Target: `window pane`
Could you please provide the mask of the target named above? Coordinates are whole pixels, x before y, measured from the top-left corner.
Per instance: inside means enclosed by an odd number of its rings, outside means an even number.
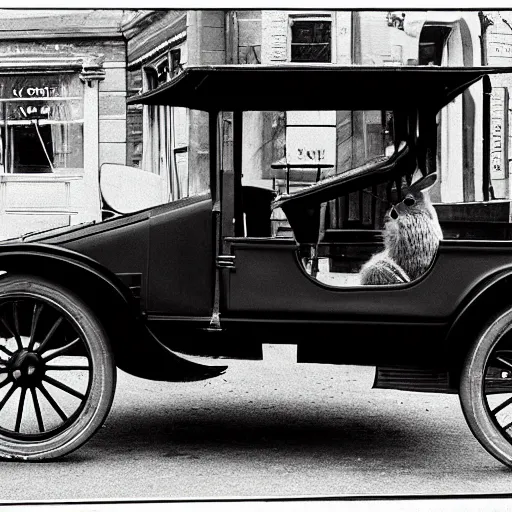
[[[298,62],[304,61],[309,62],[331,62],[331,21],[295,21],[292,26],[291,61]]]
[[[295,22],[292,26],[292,38],[293,42],[298,43],[309,43],[313,42],[314,27],[314,23],[310,22]]]
[[[299,45],[292,44],[291,53],[291,58],[292,62],[331,62],[331,57],[330,44],[306,45],[301,44]]]
[[[157,77],[158,85],[160,85],[168,81],[169,75],[169,68],[167,59],[165,59],[162,63],[157,66]]]
[[[60,75],[43,75],[10,76],[0,78],[0,118],[2,150],[0,160],[3,167],[2,171],[11,173],[44,172],[52,172],[56,169],[83,169],[83,85],[76,74],[62,74]]]

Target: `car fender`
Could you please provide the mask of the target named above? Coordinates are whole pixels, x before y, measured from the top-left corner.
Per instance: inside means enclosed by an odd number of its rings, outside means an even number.
[[[467,352],[477,338],[478,334],[488,321],[504,309],[512,306],[512,266],[500,270],[488,276],[471,289],[454,315],[446,336],[446,343],[451,369],[456,370],[454,374],[457,378]]]
[[[57,283],[80,296],[91,308],[107,331],[117,366],[122,370],[133,375],[154,380],[173,381],[191,381],[207,379],[225,372],[226,366],[209,366],[188,360],[170,350],[147,329],[143,316],[136,301],[127,286],[112,272],[90,257],[65,248],[53,245],[36,243],[5,243],[0,246],[0,272],[5,275],[15,273],[26,275],[36,275]]]

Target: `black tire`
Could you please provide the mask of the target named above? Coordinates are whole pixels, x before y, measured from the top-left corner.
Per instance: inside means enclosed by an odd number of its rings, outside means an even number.
[[[473,346],[468,353],[461,373],[459,394],[463,412],[470,429],[481,444],[490,454],[507,466],[512,468],[512,309],[508,309],[489,321],[481,332]]]
[[[47,280],[34,276],[6,276],[0,280],[0,458],[20,460],[33,460],[52,459],[66,455],[81,446],[101,427],[109,412],[115,392],[116,370],[106,333],[92,311],[75,293]]]

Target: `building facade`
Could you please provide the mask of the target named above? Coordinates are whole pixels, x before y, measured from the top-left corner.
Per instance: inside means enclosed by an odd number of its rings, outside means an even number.
[[[481,64],[481,23],[477,12],[419,12],[295,10],[222,10],[216,11],[170,11],[139,14],[126,26],[129,94],[148,90],[173,77],[185,65],[207,64],[287,65],[291,63],[327,63],[365,66],[418,65],[472,66]],[[389,142],[383,134],[386,122],[382,112],[246,112],[242,121],[246,141],[242,154],[245,184],[277,187],[282,186],[282,171],[273,169],[279,162],[298,167],[317,162],[332,165],[334,172],[341,172],[385,152]],[[200,114],[171,108],[167,113],[154,107],[134,108],[127,115],[133,127],[127,136],[135,138],[128,148],[138,148],[138,154],[128,158],[128,165],[136,164],[147,170],[156,166],[169,177],[170,198],[200,190],[202,177],[206,177],[206,169],[199,158],[207,149],[200,144],[205,141],[205,123]],[[482,149],[477,142],[482,140],[483,92],[481,84],[477,84],[444,109],[438,120],[438,139],[439,154],[434,164],[440,175],[439,186],[433,191],[434,199],[446,202],[474,201],[484,199]],[[168,132],[168,126],[172,135],[168,142],[161,135]],[[224,133],[224,146],[229,145],[229,133]],[[360,210],[354,198],[351,210]]]
[[[0,172],[0,237],[17,235],[24,231],[102,219],[98,183],[102,163],[127,165],[158,176],[162,202],[201,193],[209,187],[207,120],[204,113],[176,107],[126,106],[126,97],[153,89],[180,73],[186,66],[207,64],[286,65],[298,63],[327,63],[370,66],[417,65],[479,66],[483,63],[508,65],[512,56],[512,31],[507,21],[509,13],[466,11],[359,11],[306,10],[138,10],[29,11],[0,13],[0,100],[2,104]],[[389,151],[389,114],[378,111],[333,112],[246,112],[242,120],[246,144],[243,149],[244,184],[283,188],[283,164],[299,168],[319,162],[332,166],[332,172],[341,172]],[[438,154],[429,161],[440,174],[439,184],[433,192],[434,200],[443,202],[480,201],[487,198],[485,172],[491,173],[491,198],[511,198],[508,153],[510,114],[506,79],[493,77],[490,115],[488,159],[481,143],[486,127],[485,90],[479,82],[446,107],[438,117]],[[228,113],[223,121],[223,166],[229,168],[231,120]],[[301,173],[295,186],[303,186],[308,174]],[[354,197],[348,210],[361,211]]]
[[[123,15],[123,11],[4,11],[0,16],[0,102],[2,118],[0,124],[0,237],[16,236],[24,232],[87,221],[100,220],[98,172],[103,161],[126,162],[126,91],[125,82],[126,48],[119,26]]]

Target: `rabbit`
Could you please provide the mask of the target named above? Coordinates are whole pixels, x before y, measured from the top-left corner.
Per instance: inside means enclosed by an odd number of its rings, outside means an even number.
[[[443,233],[435,210],[430,200],[428,191],[435,183],[437,179],[437,173],[432,173],[411,184],[406,191],[402,201],[395,205],[386,213],[384,231],[384,250],[372,256],[370,260],[363,265],[360,272],[361,284],[366,285],[394,284],[412,281],[418,278],[427,270],[436,254],[439,245],[439,241],[443,239]]]

